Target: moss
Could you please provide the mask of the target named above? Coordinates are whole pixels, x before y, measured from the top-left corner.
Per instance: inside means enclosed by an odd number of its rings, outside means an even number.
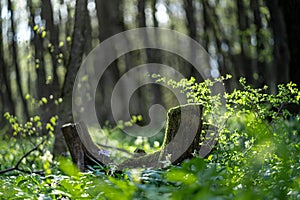
[[[121,169],[125,167],[133,168],[138,167],[163,167],[163,163],[170,160],[172,164],[177,164],[181,162],[186,159],[191,158],[194,151],[198,151],[200,147],[199,145],[202,126],[201,118],[203,106],[200,104],[189,104],[178,106],[173,108],[168,111],[166,128],[164,141],[160,151],[140,157],[136,157],[128,159],[119,165]]]

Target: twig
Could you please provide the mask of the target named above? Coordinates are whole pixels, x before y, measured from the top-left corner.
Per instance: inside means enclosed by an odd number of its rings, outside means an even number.
[[[0,170],[0,174],[2,174],[12,171],[17,170],[15,171],[19,171],[21,172],[30,174],[33,173],[41,174],[42,172],[38,171],[40,172],[32,172],[27,170],[21,169],[20,170],[19,166],[23,160],[27,157],[33,152],[37,150],[38,150],[39,146],[41,146],[45,141],[45,139],[44,139],[32,149],[23,155],[19,160],[14,167],[9,168],[2,170]]]

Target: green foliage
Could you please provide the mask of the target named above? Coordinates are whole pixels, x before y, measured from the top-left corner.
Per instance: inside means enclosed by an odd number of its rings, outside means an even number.
[[[40,116],[38,115],[31,116],[27,122],[21,123],[17,117],[12,115],[9,113],[5,113],[4,117],[10,125],[12,134],[6,133],[0,135],[1,152],[0,159],[0,171],[11,168],[17,168],[13,170],[29,173],[50,174],[53,166],[53,156],[51,152],[54,138],[54,132],[56,125],[58,117],[53,115],[49,120],[50,121],[43,122]],[[43,98],[38,101],[32,98],[30,95],[26,95],[26,99],[31,102],[34,107],[38,110],[42,106],[48,103],[47,99]],[[8,172],[11,173],[16,173],[14,172]]]
[[[179,89],[186,94],[190,102],[201,102],[205,108],[204,118],[206,126],[213,125],[215,129],[208,129],[204,131],[214,131],[219,134],[218,142],[212,153],[206,158],[196,157],[183,163],[179,166],[173,166],[158,170],[151,169],[137,170],[129,170],[118,174],[111,168],[104,168],[100,166],[89,166],[89,170],[83,173],[79,172],[69,159],[62,159],[56,163],[50,159],[47,160],[52,167],[50,171],[41,176],[34,173],[26,174],[19,172],[10,172],[10,174],[0,176],[0,197],[5,200],[14,197],[24,199],[156,199],[300,199],[300,177],[299,173],[300,167],[300,116],[294,116],[287,110],[285,106],[299,103],[300,94],[295,84],[279,85],[277,95],[268,94],[267,87],[256,89],[246,84],[245,79],[240,80],[241,88],[221,96],[220,94],[213,96],[210,89],[213,85],[229,78],[229,77],[197,84],[193,78],[189,80],[185,79],[178,82],[166,80],[162,77],[158,77],[158,81],[165,81],[170,85]],[[19,139],[14,137],[1,143],[1,170],[15,161],[20,154],[19,149],[24,148],[29,149],[29,142],[23,147],[17,145]],[[15,135],[21,137],[35,135],[40,126],[40,119],[37,115],[25,124],[20,124],[15,117],[7,114],[5,116],[12,125]],[[45,169],[43,157],[35,156],[35,165]],[[56,118],[52,118],[45,127],[48,132],[52,131],[51,127],[55,126]],[[226,106],[221,103],[221,99],[226,99]],[[34,166],[27,166],[34,171]],[[132,123],[140,119],[134,118]]]

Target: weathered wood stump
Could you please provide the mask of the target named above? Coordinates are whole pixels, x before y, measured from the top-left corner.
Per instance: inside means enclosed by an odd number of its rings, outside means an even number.
[[[126,160],[119,165],[118,166],[119,169],[127,168],[152,167],[158,168],[163,167],[166,162],[173,164],[178,164],[187,159],[192,157],[193,153],[197,152],[198,154],[200,147],[200,136],[202,129],[202,119],[201,121],[203,107],[199,104],[189,104],[180,106],[170,109],[167,116],[167,123],[164,142],[160,150],[151,154],[133,157]],[[105,165],[105,163],[113,163],[108,156],[98,153],[102,150],[94,144],[87,129],[87,128],[83,122],[72,124],[67,124],[62,127],[62,131],[74,162],[80,170],[84,170],[87,164],[98,163]]]
[[[93,143],[87,128],[85,124],[81,121],[81,122],[73,124],[71,123],[63,125],[62,128],[61,128],[69,150],[74,164],[79,168],[79,170],[83,171],[85,170],[87,165],[95,164],[99,164],[104,165],[104,163],[113,163],[110,159],[109,157],[104,154],[100,154],[101,149]]]

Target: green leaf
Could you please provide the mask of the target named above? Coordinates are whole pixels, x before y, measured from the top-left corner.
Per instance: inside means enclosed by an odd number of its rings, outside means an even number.
[[[47,33],[45,32],[47,31],[42,31],[41,36],[41,38],[45,38]]]
[[[167,173],[166,178],[168,181],[179,182],[189,185],[195,183],[197,181],[197,177],[193,174],[191,173],[187,173],[186,171],[178,169],[174,169]]]
[[[44,105],[45,104],[48,102],[47,98],[43,97],[42,96],[41,101]]]
[[[79,177],[80,175],[78,168],[69,160],[64,158],[60,158],[59,161],[59,169],[63,172],[69,176],[74,177]]]

